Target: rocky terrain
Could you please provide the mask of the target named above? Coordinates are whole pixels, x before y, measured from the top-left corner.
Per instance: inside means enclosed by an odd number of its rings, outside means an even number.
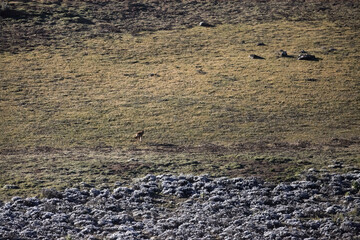
[[[9,202],[0,204],[0,235],[5,239],[309,239],[359,239],[360,194],[360,172],[336,174],[311,170],[303,175],[303,180],[289,183],[274,184],[254,178],[212,178],[206,175],[199,176],[149,175],[135,181],[132,185],[127,187],[118,182],[114,189],[97,189],[83,182],[81,189],[73,188],[60,192],[53,189],[45,189],[43,193],[44,199],[15,197]]]

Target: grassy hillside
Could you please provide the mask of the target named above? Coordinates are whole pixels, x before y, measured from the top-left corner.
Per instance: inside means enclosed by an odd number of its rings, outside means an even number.
[[[10,44],[6,31],[2,43],[0,62],[1,90],[0,185],[13,184],[21,188],[12,190],[0,189],[1,199],[16,194],[34,194],[44,187],[61,187],[75,186],[81,182],[89,182],[94,185],[111,184],[118,180],[127,180],[150,173],[205,173],[230,176],[256,175],[275,180],[285,180],[308,168],[322,168],[334,163],[342,171],[360,167],[359,148],[360,35],[349,13],[345,22],[331,14],[316,15],[315,9],[321,7],[321,2],[307,1],[303,8],[312,10],[310,16],[318,16],[310,21],[302,18],[303,13],[293,17],[296,21],[283,17],[267,19],[268,15],[257,21],[255,16],[266,4],[244,5],[242,11],[248,10],[249,19],[231,19],[221,22],[217,16],[221,11],[215,8],[212,22],[217,23],[215,28],[179,25],[147,31],[137,28],[127,29],[115,24],[118,20],[108,21],[120,28],[119,32],[112,31],[95,34],[74,30],[74,19],[66,20],[60,13],[76,9],[64,1],[61,5],[34,3],[12,3],[18,10],[26,4],[33,4],[31,16],[37,16],[40,7],[53,10],[52,17],[36,18],[44,30],[51,26],[49,22],[59,15],[54,27],[73,33],[50,38],[48,43],[39,35],[40,44],[24,43],[22,37]],[[23,21],[37,29],[35,18],[21,19],[4,17],[3,29],[22,27]],[[316,56],[317,61],[298,61],[299,50],[305,50]],[[76,15],[93,22],[90,2],[82,3],[84,15]],[[135,142],[134,133],[145,128],[144,142]],[[286,50],[290,56],[285,58],[277,57],[280,49]],[[264,59],[250,59],[249,54],[261,55]],[[353,4],[351,13],[355,16],[359,9]],[[130,13],[137,12],[127,5],[123,7]],[[208,7],[215,2],[208,1],[200,6]],[[277,8],[269,3],[267,12]],[[352,8],[341,2],[344,11]],[[61,27],[60,20],[69,22]],[[171,9],[165,4],[162,9]],[[150,6],[155,3],[144,1]],[[222,6],[226,11],[232,8]]]

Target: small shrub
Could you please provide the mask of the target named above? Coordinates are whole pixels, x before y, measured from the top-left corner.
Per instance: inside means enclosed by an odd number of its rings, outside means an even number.
[[[65,240],[66,239],[67,240],[72,240],[73,239],[70,235],[66,236]]]
[[[356,192],[359,192],[360,190],[360,185],[359,181],[353,181],[352,184],[351,188]]]

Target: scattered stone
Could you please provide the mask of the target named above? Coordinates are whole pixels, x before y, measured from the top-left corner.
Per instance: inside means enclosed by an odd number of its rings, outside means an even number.
[[[336,214],[341,208],[341,207],[334,205],[331,206],[325,209],[325,212],[329,214]]]
[[[4,184],[3,189],[18,189],[20,188],[16,185],[5,185]]]
[[[119,187],[123,185],[123,182],[119,181],[116,181],[114,185],[115,187]]]
[[[130,162],[139,162],[139,159],[135,158],[131,158],[127,161]]]
[[[328,165],[328,168],[335,168],[333,169],[339,168],[343,168],[343,166],[341,162],[335,162],[334,164]]]
[[[159,77],[160,75],[156,73],[151,73],[150,72],[149,77]]]
[[[307,54],[309,53],[303,52],[305,53],[300,53],[299,57],[298,55],[298,60],[306,60],[315,61],[318,59],[314,56],[316,55]]]
[[[85,182],[81,182],[80,185],[81,186],[85,188],[90,188],[95,187],[93,185]]]
[[[197,69],[199,70],[195,70],[200,74],[205,75],[207,73],[201,69]]]
[[[249,58],[254,59],[265,59],[263,57],[253,54],[251,54],[250,53]]]
[[[282,50],[279,51],[279,56],[282,57],[288,57],[288,55],[286,51]]]
[[[199,26],[206,27],[215,27],[215,25],[210,24],[206,22],[201,22],[200,21]]]
[[[265,46],[265,43],[261,42],[257,43],[257,46]]]
[[[322,48],[325,52],[330,53],[336,51],[338,50],[332,47],[328,48],[326,47],[322,47]]]

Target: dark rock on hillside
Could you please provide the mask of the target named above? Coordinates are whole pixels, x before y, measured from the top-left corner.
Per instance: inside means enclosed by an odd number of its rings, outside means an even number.
[[[279,54],[280,57],[289,57],[289,56],[286,51],[282,50],[280,50],[278,54]]]
[[[201,22],[200,21],[199,26],[206,27],[215,27],[215,25],[210,24],[206,22]]]
[[[305,52],[306,53],[302,53],[298,56],[298,60],[304,60],[315,61],[319,60],[314,56],[316,55],[312,55]]]
[[[10,185],[5,185],[4,184],[3,189],[19,189],[19,186],[15,185],[14,185],[8,184]]]
[[[265,59],[263,57],[253,54],[251,54],[250,53],[249,58],[254,59]]]

